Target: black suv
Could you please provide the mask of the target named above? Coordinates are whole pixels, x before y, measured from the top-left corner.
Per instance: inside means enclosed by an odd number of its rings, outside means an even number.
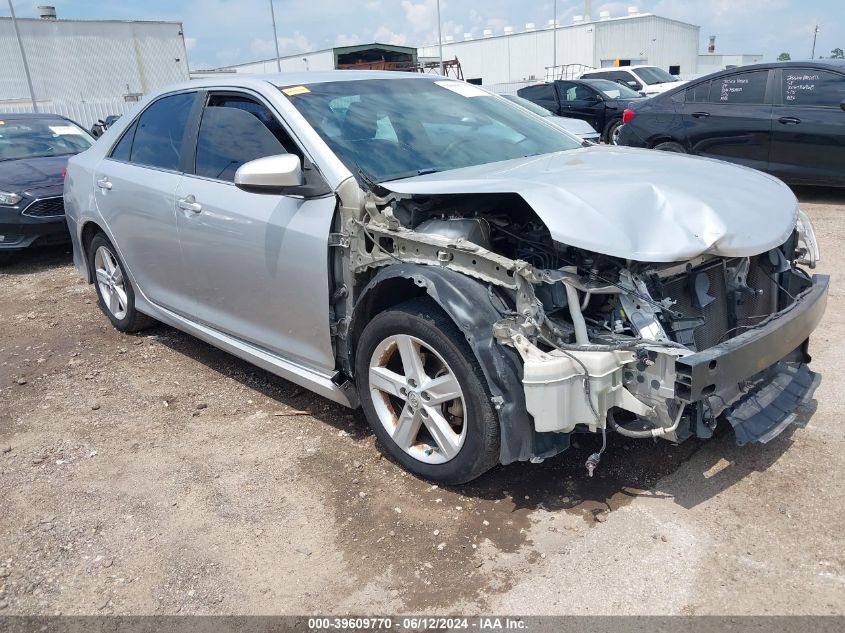
[[[618,144],[688,153],[734,162],[768,172],[790,183],[845,186],[845,59],[761,64],[720,71],[630,106],[624,115],[625,125],[620,129]]]
[[[589,80],[560,80],[528,86],[517,91],[518,96],[527,99],[559,116],[585,120],[597,131],[601,133],[601,140],[608,143],[615,143],[618,129],[622,124],[622,114],[633,101],[643,100],[643,95],[623,85],[604,79],[591,79]]]

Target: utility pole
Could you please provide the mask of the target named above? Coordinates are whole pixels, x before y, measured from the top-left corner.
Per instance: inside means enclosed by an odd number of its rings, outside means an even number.
[[[273,0],[270,0],[270,5],[272,25],[273,30],[274,42],[276,54],[276,59],[277,71],[281,73],[280,52],[279,54],[278,37],[276,27],[275,15],[274,11]]]
[[[8,0],[9,7],[13,25],[19,46],[24,69],[33,108],[33,112],[37,113],[39,112],[36,101],[30,72],[24,48],[20,34],[12,2],[12,0]]]
[[[811,60],[815,59],[815,51],[816,45],[817,35],[819,31],[819,27],[818,23],[815,27],[814,32],[813,43],[811,55]]]
[[[553,6],[554,6],[553,10],[554,14],[553,19],[553,60],[552,79],[556,79],[557,55],[557,41],[556,37],[557,23],[557,0],[554,0]]]
[[[445,75],[444,67],[443,54],[442,34],[441,29],[441,21],[440,4],[440,0],[437,0],[437,11],[438,33],[439,56],[440,62],[440,74]]]

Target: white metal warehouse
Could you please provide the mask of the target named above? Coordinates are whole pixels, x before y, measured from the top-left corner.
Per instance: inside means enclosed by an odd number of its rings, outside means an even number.
[[[572,24],[536,29],[533,24],[527,24],[523,32],[515,32],[509,26],[500,35],[486,29],[480,39],[466,33],[464,41],[443,41],[443,59],[458,58],[466,80],[480,79],[484,85],[499,85],[547,78],[547,70],[555,66],[580,65],[591,67],[605,67],[615,65],[651,64],[682,76],[691,76],[697,73],[698,52],[700,27],[660,16],[637,12],[632,8],[626,16],[613,17],[604,11],[597,20],[576,16]],[[438,46],[434,44],[417,49],[420,59],[439,56]]]
[[[64,114],[87,126],[108,114],[121,114],[143,95],[171,83],[188,80],[189,76],[187,55],[181,24],[177,22],[58,20],[17,18],[17,22],[32,78],[34,94],[39,110]],[[23,112],[32,110],[31,102],[21,54],[11,18],[0,16],[0,112]]]

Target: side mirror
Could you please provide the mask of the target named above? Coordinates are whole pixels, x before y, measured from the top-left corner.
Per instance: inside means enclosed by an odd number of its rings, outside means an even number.
[[[845,110],[845,99],[842,99],[844,100],[840,102],[840,107],[844,112]]]
[[[242,190],[257,193],[279,194],[290,188],[304,185],[301,162],[298,156],[291,154],[284,154],[260,158],[243,164],[236,172],[234,178],[234,184]]]

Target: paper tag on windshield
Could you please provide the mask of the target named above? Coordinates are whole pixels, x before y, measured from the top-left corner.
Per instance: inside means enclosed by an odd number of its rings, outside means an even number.
[[[436,84],[440,86],[463,96],[467,97],[490,96],[487,92],[472,84],[456,81],[435,81]]]
[[[62,136],[63,135],[83,135],[82,131],[74,126],[49,126],[50,129],[54,134]]]
[[[302,94],[310,93],[310,91],[307,87],[303,86],[296,86],[292,87],[285,88],[281,91],[288,96],[296,96]]]

